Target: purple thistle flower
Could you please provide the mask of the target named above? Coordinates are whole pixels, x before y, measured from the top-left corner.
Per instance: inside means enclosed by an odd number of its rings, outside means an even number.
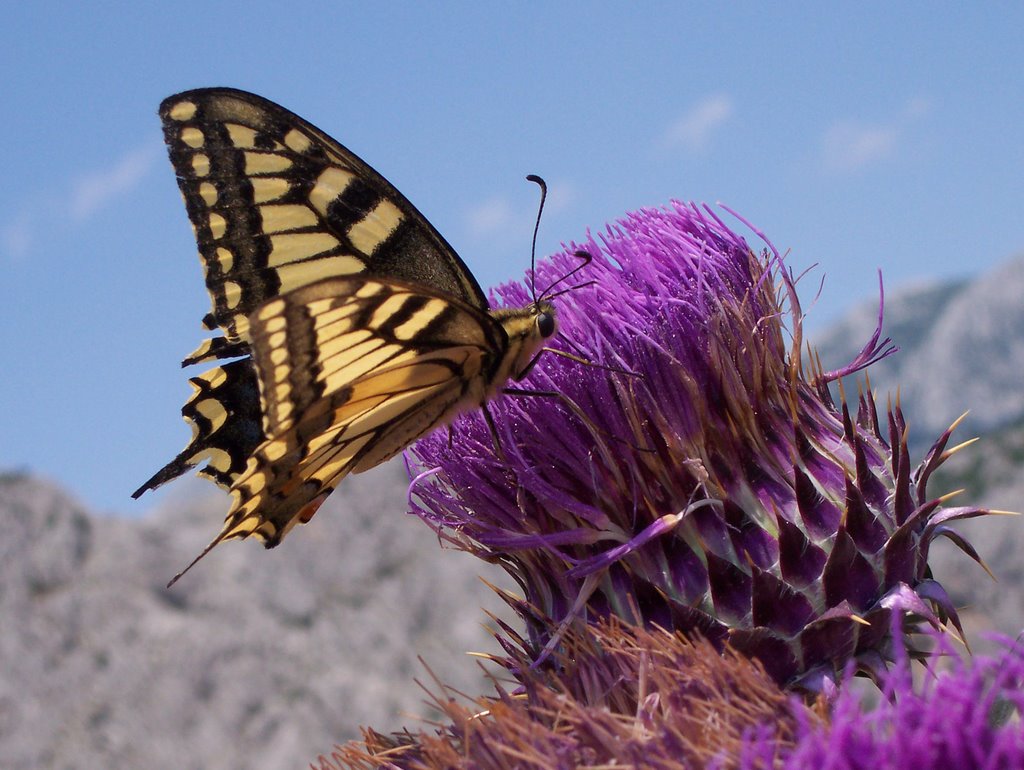
[[[833,402],[827,383],[892,352],[878,331],[856,360],[839,372],[806,376],[800,356],[801,316],[793,282],[774,249],[759,256],[708,209],[674,202],[670,209],[637,211],[599,237],[571,247],[538,268],[534,283],[541,290],[579,264],[573,253],[582,247],[595,257],[583,278],[593,282],[556,299],[560,333],[600,366],[588,366],[547,353],[524,385],[564,397],[502,398],[492,406],[503,453],[496,454],[483,417],[473,414],[456,421],[451,437],[440,431],[418,442],[408,458],[415,475],[410,491],[411,508],[448,540],[504,567],[523,589],[524,600],[512,603],[527,621],[536,662],[560,641],[549,624],[611,617],[704,635],[758,658],[781,685],[830,689],[849,661],[876,677],[891,656],[890,618],[896,612],[905,634],[958,619],[949,598],[927,570],[931,540],[943,534],[977,560],[971,545],[949,528],[949,521],[988,513],[979,507],[947,508],[926,496],[927,478],[949,453],[944,450],[952,429],[943,434],[918,469],[911,469],[902,412],[890,407],[884,432],[871,393],[861,394],[856,416]],[[501,303],[522,306],[532,300],[528,288],[512,283],[496,291]],[[788,299],[791,343],[787,342],[781,293]]]
[[[936,636],[936,643],[950,661],[947,670],[929,672],[915,688],[908,660],[904,657],[891,671],[882,675],[879,683],[886,697],[873,708],[866,708],[856,689],[844,687],[829,711],[829,721],[801,719],[793,741],[782,753],[784,760],[779,762],[780,748],[774,740],[751,734],[744,749],[745,759],[738,766],[744,770],[775,767],[781,770],[818,770],[823,767],[839,770],[904,770],[941,770],[945,768],[982,768],[1008,770],[1024,767],[1024,731],[1019,716],[1024,705],[1024,652],[1018,645],[1004,639],[1005,648],[997,657],[979,656],[969,661],[959,657],[946,641]]]

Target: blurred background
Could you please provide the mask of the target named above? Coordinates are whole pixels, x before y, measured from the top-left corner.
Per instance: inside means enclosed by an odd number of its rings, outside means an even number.
[[[523,276],[538,196],[524,175],[542,174],[552,189],[538,244],[542,255],[637,208],[679,199],[727,205],[769,236],[796,273],[818,266],[800,285],[809,328],[827,362],[838,366],[870,334],[881,268],[887,289],[887,331],[904,350],[872,376],[882,394],[900,385],[918,449],[967,408],[974,410],[962,438],[987,436],[949,476],[948,487],[967,486],[971,500],[1019,510],[1024,434],[1024,217],[1020,216],[1024,174],[1024,6],[861,3],[844,7],[683,4],[328,3],[106,3],[95,7],[43,2],[10,6],[1,29],[3,180],[0,190],[0,427],[1,513],[9,524],[0,576],[0,622],[28,618],[8,640],[5,655],[24,664],[0,676],[0,752],[4,767],[108,766],[298,767],[369,719],[397,727],[421,695],[412,685],[400,696],[378,677],[420,675],[411,638],[431,639],[455,626],[468,635],[436,643],[470,646],[488,591],[448,600],[395,587],[392,605],[373,592],[407,567],[413,584],[425,582],[396,543],[407,532],[433,554],[437,539],[404,517],[400,468],[386,468],[331,504],[357,512],[317,516],[322,533],[263,565],[261,552],[241,546],[169,599],[161,586],[218,527],[225,502],[207,483],[184,481],[133,502],[128,494],[187,443],[179,409],[190,391],[178,361],[201,340],[199,321],[209,306],[187,218],[162,143],[156,107],[164,97],[187,88],[224,85],[255,91],[301,115],[355,151],[403,191],[460,253],[484,287]],[[965,606],[998,595],[999,609],[977,610],[985,625],[1012,632],[1024,614],[1007,588],[1020,580],[1014,535],[989,527],[975,542],[1000,577],[999,594],[981,571],[960,556]],[[403,665],[354,661],[335,689],[323,668],[366,641],[406,653]],[[344,515],[364,523],[371,548],[358,558],[343,549],[352,531]],[[217,761],[182,762],[183,742],[224,748]],[[464,557],[458,579],[438,566],[441,585],[474,585],[478,566]],[[267,699],[283,691],[309,718],[289,721]],[[371,632],[375,610],[412,627]],[[178,681],[163,699],[146,682]],[[369,534],[376,520],[388,520],[386,533]],[[246,605],[262,620],[234,617]],[[717,209],[755,244],[758,237]],[[436,600],[439,616],[416,614]],[[355,627],[362,642],[339,641]]]

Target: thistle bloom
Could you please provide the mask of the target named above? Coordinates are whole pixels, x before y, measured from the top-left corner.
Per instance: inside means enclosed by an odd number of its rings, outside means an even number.
[[[907,636],[927,625],[958,624],[954,607],[926,567],[930,543],[943,534],[976,559],[972,546],[947,526],[951,520],[984,514],[979,507],[948,508],[925,492],[929,476],[946,456],[947,430],[915,470],[908,455],[905,423],[898,407],[888,409],[884,428],[870,392],[860,397],[856,416],[833,402],[827,384],[889,353],[878,332],[852,364],[839,372],[805,374],[801,359],[800,309],[792,282],[773,247],[759,255],[709,210],[676,203],[667,209],[640,211],[540,266],[533,279],[539,292],[578,265],[577,248],[595,257],[583,276],[589,283],[556,299],[560,333],[597,365],[591,366],[546,353],[524,385],[548,395],[500,399],[492,405],[501,451],[497,453],[482,415],[470,415],[419,442],[411,454],[413,510],[450,541],[504,567],[525,593],[514,605],[528,622],[528,644],[535,664],[553,651],[567,626],[615,616],[643,626],[699,633],[718,645],[728,644],[760,661],[778,684],[815,691],[830,689],[849,662],[876,677],[892,655],[893,627]],[[511,283],[498,290],[499,304],[523,306],[533,297],[525,286]],[[790,328],[787,342],[784,307],[788,301]]]
[[[945,639],[935,638],[937,646],[952,657],[949,669],[926,676],[915,688],[909,662],[904,658],[878,682],[887,697],[868,710],[853,688],[844,688],[829,710],[828,721],[797,716],[798,727],[789,744],[782,750],[767,728],[759,738],[750,733],[741,752],[744,760],[737,765],[742,770],[760,770],[773,767],[783,770],[817,770],[821,768],[885,770],[963,768],[1009,769],[1024,767],[1024,732],[1019,717],[1024,706],[1024,650],[1005,639],[1003,652],[995,656],[980,656],[968,661],[955,655]]]
[[[447,718],[445,727],[433,735],[422,732],[388,737],[366,730],[363,742],[337,747],[330,760],[321,756],[318,770],[368,770],[389,761],[391,768],[501,770],[533,768],[552,770],[587,767],[651,767],[669,770],[722,766],[713,763],[747,754],[759,758],[770,743],[776,751],[793,750],[796,731],[825,725],[822,708],[810,708],[788,697],[761,668],[736,652],[719,653],[709,642],[623,624],[613,618],[587,627],[576,626],[566,631],[561,649],[551,654],[557,665],[537,669],[521,658],[522,685],[527,697],[515,697],[498,687],[498,696],[470,701],[447,689],[431,694],[435,706]]]

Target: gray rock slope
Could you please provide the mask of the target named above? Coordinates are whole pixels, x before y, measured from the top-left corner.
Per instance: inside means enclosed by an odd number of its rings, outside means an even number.
[[[0,768],[302,768],[335,743],[356,737],[358,724],[385,730],[418,723],[414,714],[430,715],[415,679],[428,680],[418,654],[445,680],[472,692],[483,691],[481,670],[465,651],[496,648],[483,626],[482,604],[497,610],[499,603],[477,577],[486,566],[466,554],[440,549],[436,535],[406,511],[404,475],[393,464],[347,481],[307,526],[298,529],[274,551],[249,542],[223,543],[169,591],[164,584],[218,531],[227,502],[221,494],[180,495],[144,521],[91,515],[50,484],[14,474],[0,478],[0,516],[5,524],[0,553]]]
[[[869,370],[873,388],[882,393],[900,388],[904,409],[911,427],[911,442],[929,443],[964,411],[971,410],[962,428],[963,434],[994,431],[1024,416],[1024,256],[970,281],[957,281],[892,292],[886,301],[885,332],[902,350]],[[870,302],[854,310],[844,319],[812,340],[828,369],[848,362],[870,335],[877,320],[877,302]]]

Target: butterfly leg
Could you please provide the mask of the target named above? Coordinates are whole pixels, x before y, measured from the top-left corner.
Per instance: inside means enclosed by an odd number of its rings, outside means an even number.
[[[597,363],[586,358],[581,351],[566,338],[562,337],[563,341],[569,344],[576,350],[579,355],[574,355],[565,351],[549,347],[543,347],[537,355],[546,352],[558,355],[581,364],[595,368],[627,376],[638,377],[643,376],[636,372],[620,368]],[[531,367],[535,360],[530,363]]]
[[[486,403],[483,403],[481,407],[492,441],[496,454],[502,462],[507,464],[508,460],[501,446],[496,425]]]
[[[616,367],[596,363],[583,356],[581,351],[566,338],[562,337],[563,341],[571,345],[581,355],[576,355],[559,349],[543,346],[515,377],[518,382],[527,376],[544,353],[555,354],[584,365],[628,376],[641,377],[639,373],[634,372]]]

